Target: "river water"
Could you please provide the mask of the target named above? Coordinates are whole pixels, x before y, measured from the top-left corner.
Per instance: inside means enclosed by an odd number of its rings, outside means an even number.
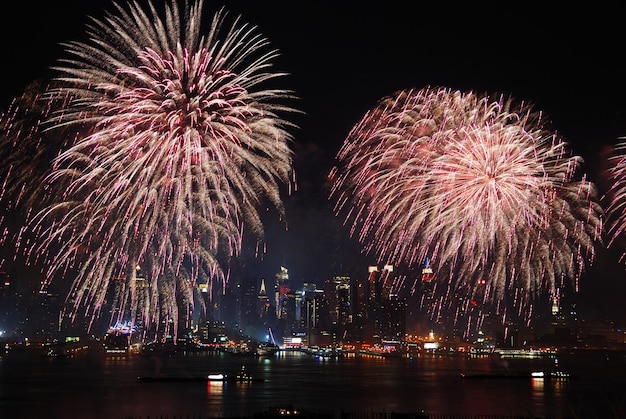
[[[11,354],[0,357],[0,418],[84,418],[88,419],[226,417],[250,415],[278,406],[291,406],[305,411],[330,412],[338,417],[342,412],[361,413],[422,413],[433,416],[440,415],[496,415],[544,418],[626,418],[626,353],[617,351],[583,351],[557,354],[556,358],[532,359],[430,355],[396,358],[360,356],[335,359],[322,359],[296,352],[281,352],[269,357],[239,357],[232,354],[207,352],[143,357],[123,357],[89,353],[69,358],[48,358],[25,354]],[[221,372],[232,375],[242,367],[261,382],[244,383],[228,382],[140,382],[139,376],[194,376]],[[553,369],[556,365],[573,376],[568,379],[497,378],[471,379],[461,378],[461,374],[512,372]]]

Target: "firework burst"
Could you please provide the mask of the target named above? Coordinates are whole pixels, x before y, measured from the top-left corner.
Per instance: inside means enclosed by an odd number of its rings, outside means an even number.
[[[449,296],[460,293],[474,299],[479,293],[485,301],[498,302],[509,295],[519,305],[526,305],[533,296],[543,291],[554,292],[566,278],[577,280],[587,261],[594,258],[594,244],[601,235],[601,208],[596,202],[595,185],[583,179],[578,179],[582,160],[568,153],[567,144],[546,128],[540,114],[533,111],[531,106],[505,98],[496,99],[442,88],[426,88],[420,91],[406,90],[384,99],[352,129],[337,156],[338,165],[330,173],[333,185],[330,197],[335,200],[337,214],[342,213],[352,226],[351,233],[359,238],[366,251],[389,263],[418,267],[429,257],[436,263],[438,280],[447,285],[445,293]]]
[[[227,25],[224,9],[215,14],[206,35],[201,35],[202,0],[179,7],[175,1],[165,5],[164,19],[150,2],[144,11],[135,1],[100,20],[93,19],[88,31],[90,41],[65,43],[67,57],[56,66],[58,86],[48,91],[48,100],[67,99],[64,106],[47,121],[49,132],[62,128],[76,131],[74,141],[56,156],[45,185],[51,199],[29,222],[39,239],[26,250],[30,259],[48,265],[45,285],[68,272],[77,272],[69,297],[73,303],[72,318],[82,307],[96,319],[111,287],[118,289],[118,313],[131,313],[147,325],[165,323],[177,327],[180,304],[185,314],[197,296],[198,283],[225,285],[228,275],[223,263],[239,253],[245,229],[261,239],[264,229],[257,208],[271,205],[282,215],[281,187],[293,183],[289,125],[279,114],[294,110],[280,102],[293,98],[291,92],[271,85],[284,74],[270,71],[278,54],[256,30],[238,19]]]

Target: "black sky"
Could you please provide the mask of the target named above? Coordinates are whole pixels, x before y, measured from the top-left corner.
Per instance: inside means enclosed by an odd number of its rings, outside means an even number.
[[[323,187],[325,177],[336,153],[351,127],[381,98],[403,88],[421,88],[427,85],[510,95],[518,99],[532,102],[551,120],[554,127],[586,161],[590,179],[601,181],[598,169],[602,163],[604,147],[615,143],[618,137],[626,134],[626,81],[623,58],[626,35],[623,29],[624,7],[617,2],[604,5],[600,2],[554,7],[548,2],[498,2],[394,1],[368,2],[324,1],[205,1],[206,14],[223,6],[256,26],[282,54],[276,69],[292,74],[283,82],[301,98],[299,105],[305,114],[295,119],[301,128],[294,133],[295,167],[300,190],[287,200],[289,229],[299,240],[285,239],[284,234],[269,231],[270,252],[263,276],[277,271],[276,263],[285,263],[298,280],[322,279],[336,272],[341,255],[333,254],[334,263],[327,262],[325,253],[336,239],[332,216]],[[88,16],[102,17],[104,10],[112,10],[112,1],[57,0],[5,2],[0,6],[0,45],[2,49],[1,107],[6,106],[12,97],[21,93],[30,80],[49,77],[48,68],[63,54],[59,42],[82,39]],[[612,278],[600,273],[597,262],[580,288],[600,301],[610,295],[624,298],[624,271],[622,267],[612,269]],[[351,247],[343,247],[341,252],[351,252]]]

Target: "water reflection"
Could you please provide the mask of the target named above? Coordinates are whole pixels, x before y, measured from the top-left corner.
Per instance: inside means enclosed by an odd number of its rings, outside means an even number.
[[[225,383],[222,381],[208,381],[207,384],[207,392],[212,398],[216,397],[217,398],[222,398],[224,391],[224,387]]]
[[[546,382],[544,377],[533,377],[531,380],[532,396],[531,403],[532,411],[535,412],[539,410],[543,411],[545,408],[545,401],[546,397],[545,388]]]
[[[582,409],[593,406],[593,417],[615,417],[607,407],[607,399],[614,405],[626,399],[622,382],[626,364],[626,358],[613,356],[608,360],[603,357],[560,359],[559,368],[566,369],[575,368],[585,379],[526,378],[504,379],[462,379],[460,373],[514,372],[539,370],[549,367],[552,361],[508,359],[505,366],[500,360],[487,357],[464,357],[422,356],[389,359],[378,357],[318,358],[308,355],[284,352],[271,357],[238,357],[226,354],[192,354],[167,357],[124,357],[56,359],[18,358],[0,358],[0,417],[66,417],[70,405],[77,413],[88,412],[91,418],[106,418],[187,415],[244,415],[263,411],[274,405],[293,405],[301,409],[358,412],[423,412],[453,415],[524,415],[564,417],[590,417]],[[166,382],[144,383],[137,381],[138,376],[195,376],[214,373],[236,374],[243,365],[253,377],[262,378],[262,382]],[[579,410],[574,415],[572,406]],[[12,416],[4,412],[18,413]]]

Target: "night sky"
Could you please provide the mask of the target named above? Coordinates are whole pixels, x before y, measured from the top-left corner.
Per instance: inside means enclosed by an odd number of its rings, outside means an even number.
[[[204,2],[207,16],[222,5],[258,28],[282,54],[275,68],[291,74],[283,80],[285,87],[294,90],[301,100],[296,104],[305,114],[293,118],[300,128],[294,131],[295,168],[299,189],[286,199],[289,232],[270,223],[267,230],[268,254],[258,269],[261,276],[272,277],[282,263],[295,281],[318,281],[354,267],[385,262],[358,255],[359,248],[333,216],[324,180],[342,143],[352,126],[380,99],[401,89],[440,86],[467,91],[501,93],[534,103],[577,154],[584,158],[589,178],[601,187],[605,184],[601,170],[606,149],[626,133],[626,79],[622,63],[625,37],[622,27],[623,8],[617,4],[603,7],[596,2],[557,8],[541,2],[518,2],[516,8],[500,2],[422,2],[387,1],[372,3],[336,1],[306,1]],[[59,42],[82,39],[88,15],[103,16],[102,10],[113,10],[111,1],[24,1],[0,5],[2,61],[1,105],[3,109],[33,79],[50,77],[47,69],[63,54]],[[618,303],[626,298],[624,267],[616,264],[614,256],[603,253],[583,277],[579,288],[594,310],[607,310],[610,316],[626,318]]]

